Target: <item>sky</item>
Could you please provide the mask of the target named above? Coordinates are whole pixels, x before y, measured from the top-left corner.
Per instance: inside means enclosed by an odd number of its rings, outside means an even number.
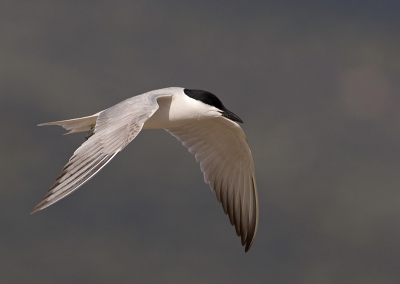
[[[0,275],[4,283],[305,283],[400,283],[400,241],[400,174],[400,67],[399,2],[394,1],[91,1],[5,1],[0,2],[0,167]],[[74,151],[85,141],[85,133],[63,136],[64,129],[55,127],[36,127],[40,123],[91,115],[125,99],[151,90],[174,86],[207,90],[217,95],[227,108],[239,116],[254,158],[259,199],[260,215],[258,231],[251,249],[246,253],[216,198],[203,179],[199,166],[192,155],[173,137],[163,130],[145,130],[94,178],[65,199],[34,215],[29,214],[42,198]]]

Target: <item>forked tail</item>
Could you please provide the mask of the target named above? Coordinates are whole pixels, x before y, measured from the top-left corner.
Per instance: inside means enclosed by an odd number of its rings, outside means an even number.
[[[94,128],[99,113],[93,114],[95,115],[85,117],[66,120],[51,122],[46,123],[38,124],[38,126],[57,125],[61,126],[65,129],[69,131],[69,132],[65,134],[70,134],[80,132],[89,131]]]

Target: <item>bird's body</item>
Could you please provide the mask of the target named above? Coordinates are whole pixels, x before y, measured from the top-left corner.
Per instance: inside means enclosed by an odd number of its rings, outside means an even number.
[[[182,92],[177,92],[172,96],[161,97],[157,100],[159,107],[156,111],[143,125],[143,129],[164,129],[174,127],[178,127],[183,125],[191,121],[198,120],[202,118],[204,108],[202,104],[192,99],[187,96]],[[178,101],[180,103],[174,103]]]
[[[105,110],[90,116],[75,119],[46,123],[40,125],[60,125],[72,133],[86,131],[90,131],[88,138],[74,153],[44,198],[35,208],[33,213],[43,209],[58,201],[78,188],[91,178],[128,144],[133,140],[142,129],[165,129],[179,140],[196,158],[199,162],[206,182],[216,194],[217,199],[223,206],[225,213],[229,215],[231,223],[235,225],[236,231],[248,251],[253,241],[257,229],[258,219],[258,212],[257,193],[252,156],[242,129],[235,121],[242,122],[237,116],[225,108],[221,101],[213,94],[203,91],[173,87],[156,90],[127,99]]]

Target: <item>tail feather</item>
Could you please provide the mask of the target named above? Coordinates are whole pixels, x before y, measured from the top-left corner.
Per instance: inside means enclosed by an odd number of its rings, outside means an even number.
[[[38,124],[38,126],[57,125],[61,126],[65,129],[69,131],[69,132],[65,134],[70,134],[80,132],[88,131],[94,128],[99,113],[89,116],[85,117],[66,120]]]

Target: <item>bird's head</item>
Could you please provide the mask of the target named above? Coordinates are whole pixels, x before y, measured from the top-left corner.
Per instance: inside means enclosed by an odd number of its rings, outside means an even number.
[[[235,114],[227,109],[223,104],[218,98],[217,96],[209,92],[201,90],[193,89],[184,89],[184,93],[189,97],[198,101],[210,107],[217,112],[217,113],[226,118],[236,122],[243,123],[243,121]]]

